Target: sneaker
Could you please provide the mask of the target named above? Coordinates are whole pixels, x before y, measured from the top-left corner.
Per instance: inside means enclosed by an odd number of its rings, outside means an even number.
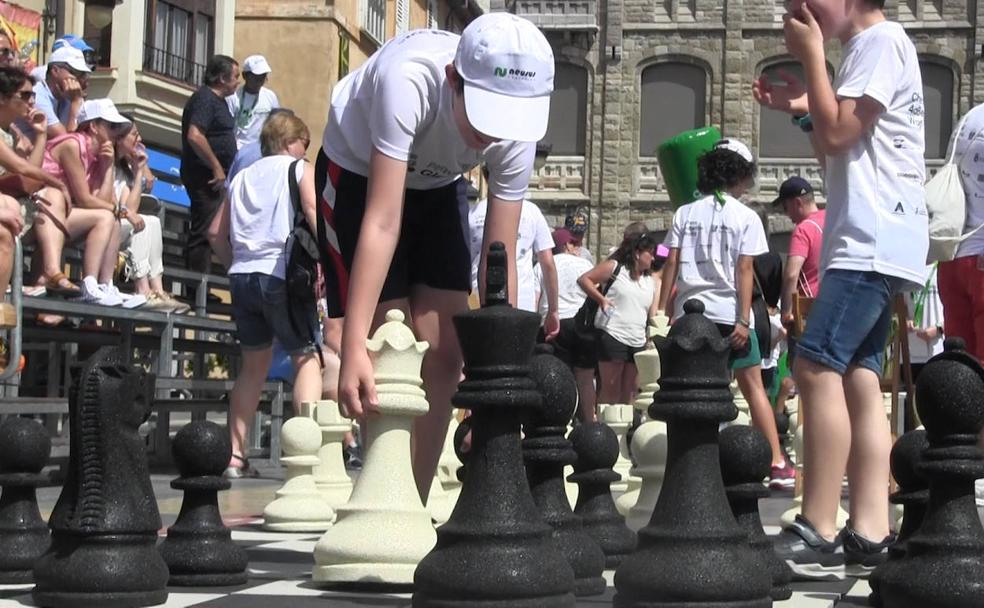
[[[173,312],[173,307],[170,302],[161,297],[156,293],[152,292],[146,296],[146,303],[142,306],[142,310],[146,310],[158,312]]]
[[[102,284],[98,286],[107,294],[117,298],[121,301],[122,308],[131,309],[140,307],[147,302],[146,297],[140,294],[128,294],[121,292],[114,284]]]
[[[795,467],[787,460],[780,466],[775,464],[771,468],[770,479],[768,485],[770,489],[789,489],[795,487],[796,477]]]
[[[119,306],[123,304],[122,298],[112,292],[105,291],[96,281],[94,277],[87,277],[82,281],[81,294],[76,300],[85,303],[97,304],[107,306]]]
[[[880,542],[873,542],[857,533],[848,520],[841,534],[842,538],[846,573],[850,576],[861,578],[867,578],[876,567],[887,560],[889,547],[896,541],[896,536],[891,533]]]
[[[784,528],[774,542],[775,553],[790,566],[795,580],[821,580],[838,581],[845,579],[845,557],[841,533],[832,541],[828,541],[819,534],[810,522],[801,515],[797,515],[793,524]]]
[[[363,463],[361,459],[361,448],[357,445],[349,445],[344,448],[343,456],[346,469],[351,470],[361,470],[363,466]]]
[[[187,313],[191,310],[191,306],[178,300],[171,294],[165,291],[161,292],[154,292],[171,306],[171,311],[177,314],[183,314]]]

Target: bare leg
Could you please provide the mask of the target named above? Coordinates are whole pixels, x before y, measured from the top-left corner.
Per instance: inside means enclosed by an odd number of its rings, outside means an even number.
[[[61,257],[64,245],[65,235],[61,228],[65,226],[66,218],[65,200],[60,191],[50,188],[46,188],[39,192],[39,207],[44,210],[36,215],[34,226],[34,230],[38,243],[41,259],[41,272],[37,277],[39,283],[44,283],[44,276],[51,276],[61,271]],[[48,212],[54,219],[46,215]],[[55,222],[61,223],[60,228]]]
[[[833,370],[800,356],[795,363],[795,378],[801,397],[800,418],[803,430],[803,516],[811,522],[818,532],[828,540],[833,540],[837,533],[836,516],[841,496],[841,487],[851,447],[851,426],[846,403],[842,376]]]
[[[632,404],[635,400],[638,389],[638,377],[637,368],[633,360],[624,363],[622,374],[620,381],[621,393],[621,397],[618,402],[621,404]]]
[[[254,416],[258,406],[263,384],[266,379],[272,359],[272,346],[261,350],[242,350],[242,364],[234,386],[230,394],[229,427],[233,455],[247,456],[244,452],[245,440],[250,421]],[[230,466],[238,466],[242,464],[234,457],[230,462]]]
[[[295,378],[293,388],[293,406],[295,415],[299,414],[302,403],[320,400],[322,393],[322,378],[319,359],[316,353],[306,353],[299,355],[292,355],[291,359],[295,369]]]
[[[734,371],[742,394],[748,402],[753,425],[762,432],[770,445],[773,465],[782,465],[785,461],[778,437],[775,420],[775,416],[762,383],[760,366],[756,365]]]
[[[102,249],[102,255],[99,266],[98,280],[100,284],[109,285],[113,283],[116,267],[118,262],[119,246],[120,241],[119,236],[120,224],[115,221],[110,221],[110,232],[109,240],[98,244]],[[86,240],[85,249],[88,250],[96,244],[90,235]]]
[[[851,442],[847,472],[850,485],[850,514],[852,527],[863,536],[875,542],[881,541],[889,532],[888,500],[890,477],[891,430],[884,408],[878,376],[870,369],[856,366],[848,369],[843,380],[847,406],[852,431],[862,440]]]
[[[587,423],[596,421],[597,415],[597,399],[594,381],[595,372],[594,369],[579,368],[575,367],[574,374],[579,397],[578,406],[579,414],[582,421]]]
[[[598,403],[611,404],[618,403],[621,396],[621,383],[623,370],[625,363],[624,361],[600,361],[599,366],[600,385],[598,392]]]
[[[466,292],[443,290],[418,285],[413,287],[410,301],[414,328],[418,340],[426,341],[431,345],[423,361],[422,376],[430,407],[428,414],[417,418],[414,423],[413,464],[418,491],[425,503],[439,461],[449,423],[451,410],[451,399],[461,379],[462,369],[462,357],[452,319],[454,315],[468,310]]]
[[[14,239],[15,235],[5,226],[0,226],[0,301],[2,301],[3,296],[10,283],[13,269],[14,247]],[[11,213],[15,213],[19,215],[20,211],[17,201],[10,197],[5,195],[0,195],[0,207]]]

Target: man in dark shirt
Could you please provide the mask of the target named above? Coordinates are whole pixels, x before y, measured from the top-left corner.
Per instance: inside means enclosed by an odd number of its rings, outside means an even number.
[[[181,178],[190,199],[191,224],[186,256],[188,268],[209,273],[212,248],[220,255],[220,259],[227,267],[230,260],[221,259],[229,247],[216,242],[217,235],[210,231],[210,226],[221,206],[225,195],[225,175],[236,155],[235,123],[224,98],[236,91],[240,74],[238,63],[232,57],[217,55],[210,59],[206,67],[205,84],[189,98],[182,115],[182,139]]]

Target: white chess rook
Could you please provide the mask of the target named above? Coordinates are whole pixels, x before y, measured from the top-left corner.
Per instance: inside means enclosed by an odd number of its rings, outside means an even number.
[[[322,445],[318,452],[319,463],[314,469],[314,476],[318,489],[329,504],[336,509],[348,502],[354,485],[345,468],[343,455],[345,434],[352,429],[352,422],[342,416],[335,401],[324,400],[311,403],[311,415],[318,424],[322,435]]]
[[[405,324],[402,311],[387,312],[386,321],[366,344],[373,357],[380,415],[371,417],[366,429],[368,447],[362,472],[357,480],[349,502],[338,510],[338,521],[318,542],[314,550],[315,564],[311,577],[318,582],[411,585],[417,564],[436,544],[436,533],[429,514],[422,504],[415,485],[411,467],[410,432],[414,418],[427,412],[429,408],[421,386],[420,369],[428,343],[418,342]]]
[[[287,467],[286,482],[276,493],[277,498],[266,506],[264,514],[264,529],[281,532],[320,532],[329,528],[334,520],[334,511],[318,490],[312,473],[313,467],[319,463],[317,452],[321,444],[321,431],[316,422],[306,416],[298,416],[287,421],[282,427],[282,441],[284,456],[281,460]]]

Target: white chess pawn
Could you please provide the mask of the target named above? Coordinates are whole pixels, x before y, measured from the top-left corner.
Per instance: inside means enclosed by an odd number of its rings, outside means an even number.
[[[599,419],[610,427],[617,435],[619,442],[619,455],[613,470],[621,475],[621,481],[614,482],[611,486],[613,492],[623,493],[627,491],[630,481],[630,470],[632,466],[627,439],[627,432],[631,425],[633,416],[633,406],[629,404],[614,404],[610,405],[599,405]]]
[[[339,520],[319,540],[314,550],[315,566],[311,575],[315,582],[353,583],[412,584],[417,563],[436,545],[436,533],[429,514],[422,504],[414,482],[410,459],[410,433],[414,418],[428,412],[428,404],[421,386],[420,369],[428,343],[417,342],[412,332],[404,323],[404,314],[396,309],[386,313],[386,321],[366,343],[373,360],[380,415],[371,417],[366,426],[367,450],[361,475],[357,480],[349,501],[337,510]]]
[[[325,400],[310,403],[310,415],[320,427],[322,438],[322,444],[318,452],[319,464],[314,467],[313,473],[317,487],[327,502],[334,508],[344,505],[349,499],[353,486],[352,481],[345,469],[343,452],[345,434],[351,430],[353,424],[342,416],[335,401]]]
[[[311,470],[319,463],[317,452],[321,445],[321,431],[315,421],[303,415],[289,419],[283,426],[281,433],[282,448],[284,455],[281,460],[287,467],[286,482],[276,493],[277,498],[266,506],[263,513],[265,529],[280,532],[320,532],[330,528],[335,517],[334,511],[318,490]]]

